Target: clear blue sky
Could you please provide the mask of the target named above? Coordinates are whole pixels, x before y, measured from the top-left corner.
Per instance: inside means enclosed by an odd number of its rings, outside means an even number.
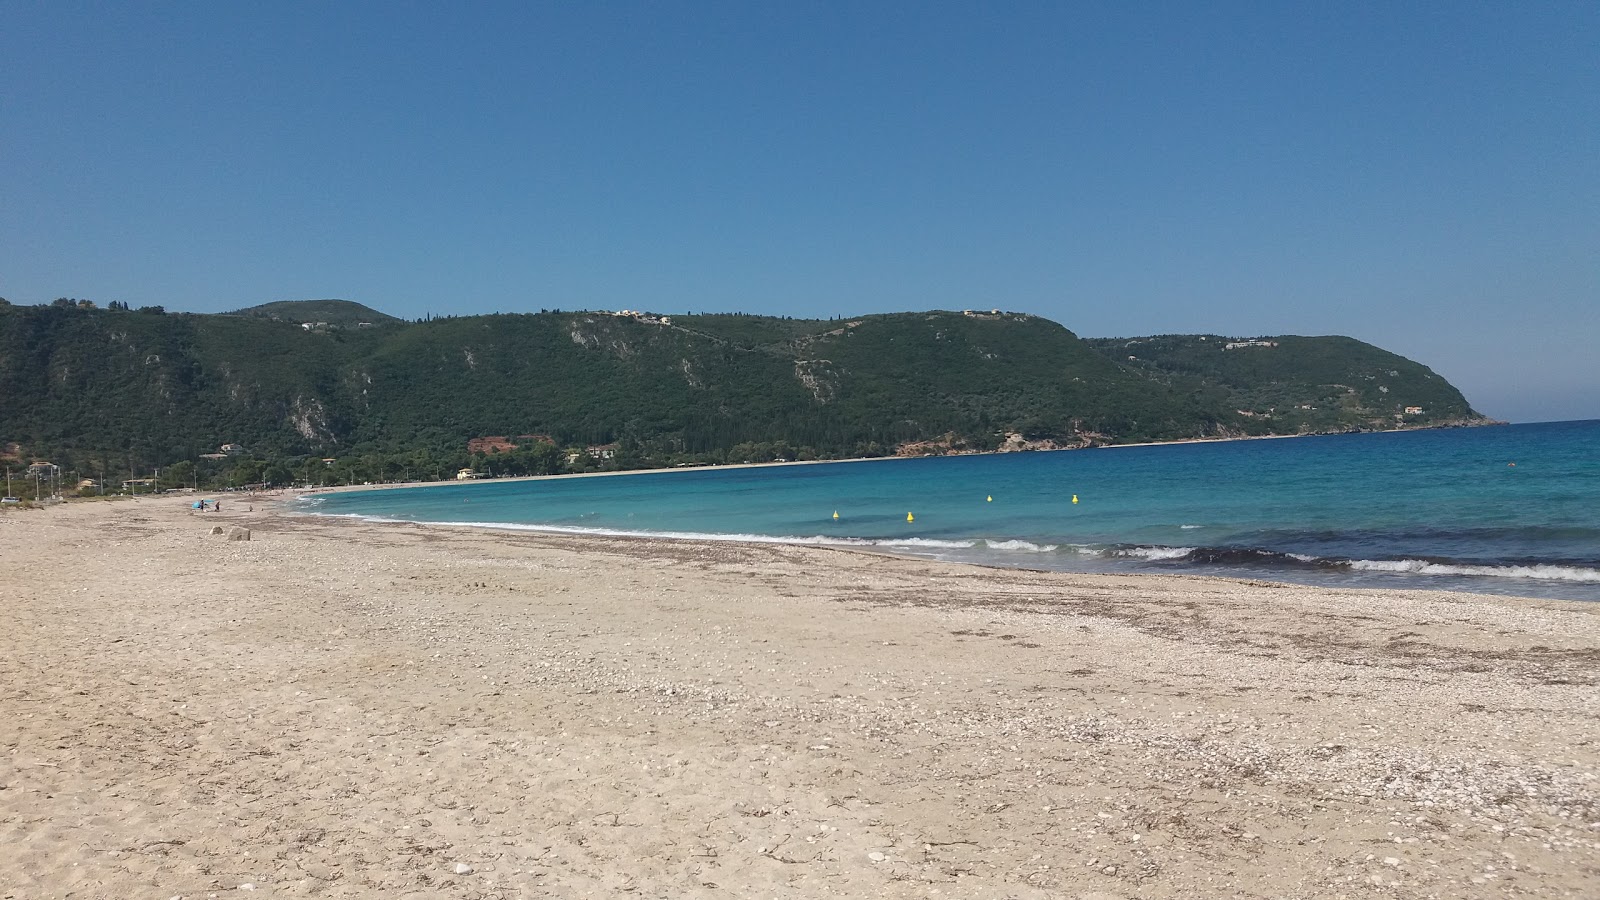
[[[989,305],[1044,315],[1088,337],[1167,332],[1349,334],[1427,363],[1463,388],[1481,412],[1520,421],[1600,417],[1600,3],[1014,3],[566,3],[11,3],[0,17],[0,295],[21,304],[68,296],[210,313],[278,299],[345,297],[399,315],[616,307],[811,316]]]

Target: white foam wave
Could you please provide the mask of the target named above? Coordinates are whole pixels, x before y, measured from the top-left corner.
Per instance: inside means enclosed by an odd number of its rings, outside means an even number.
[[[885,539],[866,541],[872,545],[892,547],[912,547],[942,549],[969,549],[977,545],[975,541],[944,540],[916,538],[907,538],[903,539]]]
[[[942,549],[971,549],[977,542],[916,538],[892,539],[872,539],[817,535],[807,536],[736,533],[683,532],[640,529],[626,529],[586,526],[453,520],[419,522],[423,524],[556,534],[676,540],[772,544]],[[418,521],[369,515],[344,514],[339,517],[375,522],[414,522]]]
[[[1466,576],[1522,578],[1591,583],[1600,583],[1600,570],[1590,568],[1544,564],[1522,565],[1472,565],[1437,563],[1421,560],[1352,560],[1348,564],[1351,569],[1360,571],[1449,576]]]
[[[1028,552],[1035,553],[1048,553],[1057,549],[1057,545],[1051,544],[1042,545],[1023,540],[1012,540],[996,541],[986,539],[983,543],[991,550]]]
[[[1121,548],[1114,551],[1114,555],[1118,556],[1156,561],[1162,560],[1179,559],[1187,556],[1194,551],[1194,547],[1151,547],[1140,546]]]
[[[324,513],[307,511],[302,514],[323,518],[333,518],[348,519],[365,522],[380,523],[410,523],[414,520],[396,517],[372,514],[350,513]]]
[[[1191,530],[1203,528],[1206,526],[1198,524],[1184,524],[1179,526],[1181,530]]]
[[[315,515],[377,523],[429,524],[540,533],[699,541],[853,547],[878,547],[923,550],[966,550],[979,546],[979,540],[946,540],[923,538],[873,539],[820,535],[804,536],[781,536],[741,533],[717,533],[632,530],[598,527],[469,521],[425,521],[381,515],[344,513],[308,513]],[[1535,579],[1600,585],[1600,569],[1548,564],[1507,565],[1470,565],[1412,560],[1352,560],[1345,563],[1352,571],[1414,575]],[[1138,546],[1109,549],[1097,545],[1071,544],[1065,548],[1081,556],[1107,556],[1152,561],[1175,560],[1189,556],[1196,548]],[[1047,553],[1060,549],[1057,545],[1039,544],[1021,540],[992,541],[981,540],[986,549],[1013,552]],[[1318,557],[1290,552],[1287,556],[1306,563],[1318,561]]]
[[[735,533],[713,533],[618,529],[605,527],[473,521],[440,521],[428,523],[438,525],[559,534],[618,537],[639,537],[665,539],[709,541],[732,541],[746,543],[843,543],[849,540],[819,536],[809,538],[794,536],[781,536]]]

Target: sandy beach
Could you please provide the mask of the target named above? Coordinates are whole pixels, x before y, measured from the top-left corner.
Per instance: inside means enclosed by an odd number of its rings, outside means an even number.
[[[168,497],[0,513],[0,898],[423,897],[1353,898],[1600,897],[1600,605],[1439,593],[1332,590],[1207,578],[1071,575],[998,570],[814,548],[570,537],[292,517],[225,497],[223,513],[197,513]],[[249,542],[210,533],[217,526],[250,528]]]

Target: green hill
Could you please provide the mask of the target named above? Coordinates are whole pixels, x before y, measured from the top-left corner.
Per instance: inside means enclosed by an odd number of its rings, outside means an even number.
[[[1090,340],[1089,345],[1109,358],[1117,359],[1159,381],[1198,380],[1227,391],[1229,407],[1249,422],[1246,430],[1263,433],[1291,433],[1443,424],[1480,419],[1457,389],[1424,365],[1348,337],[1269,336],[1246,339],[1207,335],[1163,335],[1150,337]]]
[[[1216,335],[1083,340],[1055,322],[1020,314],[906,313],[831,321],[733,315],[665,316],[595,312],[473,316],[408,323],[344,300],[264,305],[229,315],[164,314],[156,307],[141,310],[0,306],[0,446],[15,441],[31,453],[101,460],[131,458],[155,465],[196,458],[224,443],[243,444],[262,457],[429,457],[436,468],[462,460],[469,438],[544,434],[560,447],[618,443],[618,465],[887,454],[919,441],[923,450],[994,449],[1002,443],[1050,446],[1439,424],[1480,419],[1456,390],[1426,367],[1349,338],[1271,338],[1272,346],[1235,347]]]
[[[287,301],[272,302],[227,313],[228,315],[270,319],[295,324],[319,324],[338,327],[358,327],[402,322],[402,320],[377,311],[357,302],[335,299]]]

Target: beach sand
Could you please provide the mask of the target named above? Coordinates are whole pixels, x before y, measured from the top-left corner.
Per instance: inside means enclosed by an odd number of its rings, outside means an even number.
[[[1200,578],[1066,575],[996,570],[814,548],[565,537],[296,518],[226,498],[223,513],[191,513],[182,499],[84,503],[0,516],[0,897],[740,897],[1039,898],[1600,896],[1600,605],[1419,592],[1335,590]],[[217,525],[252,528],[248,543],[209,533]]]

